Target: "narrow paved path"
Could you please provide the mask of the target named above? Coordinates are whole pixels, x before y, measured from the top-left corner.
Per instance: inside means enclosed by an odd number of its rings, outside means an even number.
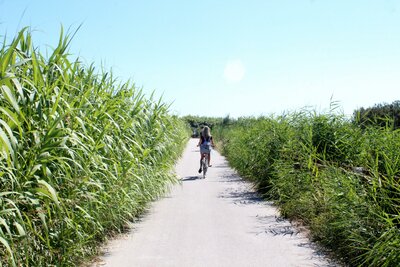
[[[206,179],[201,179],[197,172],[199,163],[199,151],[196,146],[197,140],[191,139],[188,144],[183,156],[177,165],[176,170],[182,181],[179,185],[174,186],[168,196],[153,204],[149,212],[141,221],[134,225],[131,232],[109,243],[104,254],[94,266],[189,266],[280,266],[330,266],[327,261],[313,249],[313,245],[287,221],[279,219],[277,211],[270,203],[260,200],[251,188],[250,184],[245,182],[230,169],[225,159],[215,151],[212,152],[212,166]]]

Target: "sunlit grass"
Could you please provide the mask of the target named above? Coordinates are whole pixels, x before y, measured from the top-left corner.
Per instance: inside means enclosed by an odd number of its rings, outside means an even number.
[[[118,82],[110,72],[97,73],[93,66],[83,66],[78,60],[70,61],[68,54],[69,35],[61,33],[59,43],[47,59],[33,46],[31,34],[25,29],[9,44],[3,43],[0,54],[0,258],[4,266],[74,266],[79,259],[96,252],[96,243],[105,239],[109,232],[122,230],[125,224],[144,209],[146,203],[160,196],[175,179],[171,169],[184,144],[186,129],[178,118],[170,115],[166,104],[143,95],[133,84]]]
[[[227,157],[231,166],[244,176],[253,181],[265,197],[272,199],[278,204],[283,215],[302,222],[310,228],[312,237],[335,253],[338,257],[352,266],[398,266],[400,259],[400,132],[391,128],[371,127],[361,129],[343,116],[332,111],[324,114],[318,114],[312,111],[305,110],[281,116],[261,118],[241,118],[224,127],[214,130],[218,136],[214,139],[223,140],[222,150]]]

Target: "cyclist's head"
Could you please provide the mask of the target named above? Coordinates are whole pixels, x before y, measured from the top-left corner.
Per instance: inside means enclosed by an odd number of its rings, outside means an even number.
[[[204,126],[202,134],[203,134],[203,137],[207,138],[211,136],[210,129],[208,126]]]

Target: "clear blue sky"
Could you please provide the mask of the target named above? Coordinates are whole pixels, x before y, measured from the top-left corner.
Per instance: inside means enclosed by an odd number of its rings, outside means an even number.
[[[171,110],[178,115],[233,116],[244,116],[277,114],[311,105],[317,110],[328,109],[331,97],[339,102],[344,114],[350,114],[357,108],[400,99],[400,1],[391,0],[213,0],[192,1],[188,0],[105,1],[71,0],[67,1],[23,0],[0,0],[0,35],[13,38],[17,30],[28,25],[34,30],[34,42],[43,52],[56,45],[61,25],[75,29],[82,24],[70,47],[70,53],[89,64],[93,62],[100,69],[102,65],[110,69],[123,81],[131,79],[149,95],[154,89],[157,96],[164,95],[165,102],[173,102]]]

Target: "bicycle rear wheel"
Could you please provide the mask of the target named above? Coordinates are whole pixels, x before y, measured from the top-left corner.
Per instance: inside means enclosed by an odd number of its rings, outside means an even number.
[[[206,177],[206,175],[208,168],[208,158],[206,157],[204,157],[202,164],[203,162],[203,179],[207,178]]]

